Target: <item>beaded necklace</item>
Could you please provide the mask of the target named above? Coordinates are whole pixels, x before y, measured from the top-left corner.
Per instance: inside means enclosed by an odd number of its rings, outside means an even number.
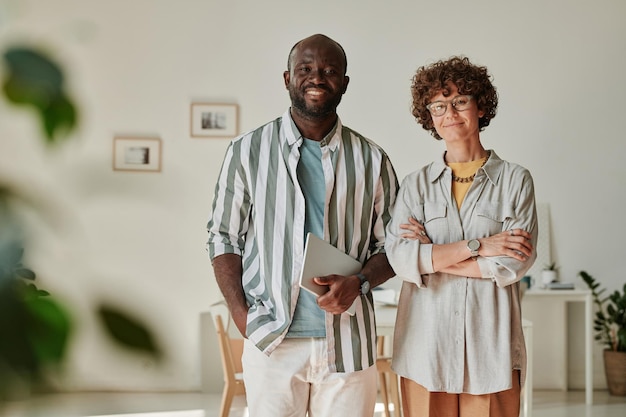
[[[452,173],[452,177],[453,181],[460,183],[468,183],[473,181],[476,174],[476,172],[470,176],[466,177],[458,177],[453,174]],[[478,169],[482,168],[486,163],[490,156],[491,152],[489,150],[488,153],[480,167]]]

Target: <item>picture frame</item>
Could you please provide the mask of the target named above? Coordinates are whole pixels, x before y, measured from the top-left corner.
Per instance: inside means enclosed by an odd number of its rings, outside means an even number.
[[[114,137],[113,144],[113,171],[132,171],[155,172],[160,172],[162,156],[161,147],[161,139],[152,137],[141,138],[139,137]]]
[[[234,138],[238,133],[238,105],[234,104],[218,103],[191,103],[191,109],[190,132],[192,138]]]

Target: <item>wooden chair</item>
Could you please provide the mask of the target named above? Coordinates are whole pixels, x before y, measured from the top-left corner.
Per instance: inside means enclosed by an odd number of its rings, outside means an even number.
[[[383,401],[385,417],[390,417],[390,398],[394,406],[393,417],[401,417],[402,415],[399,391],[398,377],[391,367],[391,357],[383,356],[384,350],[384,337],[380,336],[377,340],[377,347],[378,355],[376,363],[378,373],[379,387]]]
[[[210,310],[213,317],[218,337],[224,377],[224,386],[220,413],[220,417],[228,417],[234,396],[239,395],[245,395],[245,388],[242,373],[242,364],[241,359],[243,351],[243,338],[234,338],[229,335],[228,328],[231,322],[229,313],[225,303],[222,301],[212,305]],[[227,324],[227,328],[224,327],[224,320]]]

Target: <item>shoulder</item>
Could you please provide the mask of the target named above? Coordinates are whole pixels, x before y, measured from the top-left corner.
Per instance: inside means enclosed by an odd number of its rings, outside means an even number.
[[[501,176],[508,177],[514,176],[515,177],[527,177],[532,178],[530,171],[525,167],[517,163],[502,159],[492,150],[492,156],[488,162],[485,166],[485,170],[489,171],[491,167],[499,172]]]
[[[390,160],[385,150],[373,140],[357,131],[342,124],[341,129],[341,135],[344,143],[346,143],[346,140],[358,146],[362,149],[364,153],[367,152],[378,155],[383,159]]]
[[[534,193],[534,182],[531,174],[529,170],[520,164],[501,159],[492,150],[492,156],[484,168],[487,177],[494,187],[498,187],[503,190],[508,190],[507,193],[514,190]]]
[[[271,139],[272,135],[279,133],[284,122],[283,117],[279,117],[262,125],[256,128],[243,133],[233,139],[232,139],[231,143],[234,144],[241,142],[250,142],[254,141],[267,140]]]
[[[426,181],[432,176],[432,173],[435,168],[433,162],[432,162],[408,174],[403,178],[402,183],[403,186],[408,185],[412,185]]]

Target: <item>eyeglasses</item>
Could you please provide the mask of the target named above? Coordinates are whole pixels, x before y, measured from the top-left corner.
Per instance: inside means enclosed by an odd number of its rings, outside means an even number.
[[[448,104],[451,103],[455,110],[460,112],[468,109],[473,98],[471,95],[459,95],[450,100],[444,101],[437,101],[429,103],[426,107],[430,112],[432,116],[438,117],[443,116],[446,112],[448,108]]]

